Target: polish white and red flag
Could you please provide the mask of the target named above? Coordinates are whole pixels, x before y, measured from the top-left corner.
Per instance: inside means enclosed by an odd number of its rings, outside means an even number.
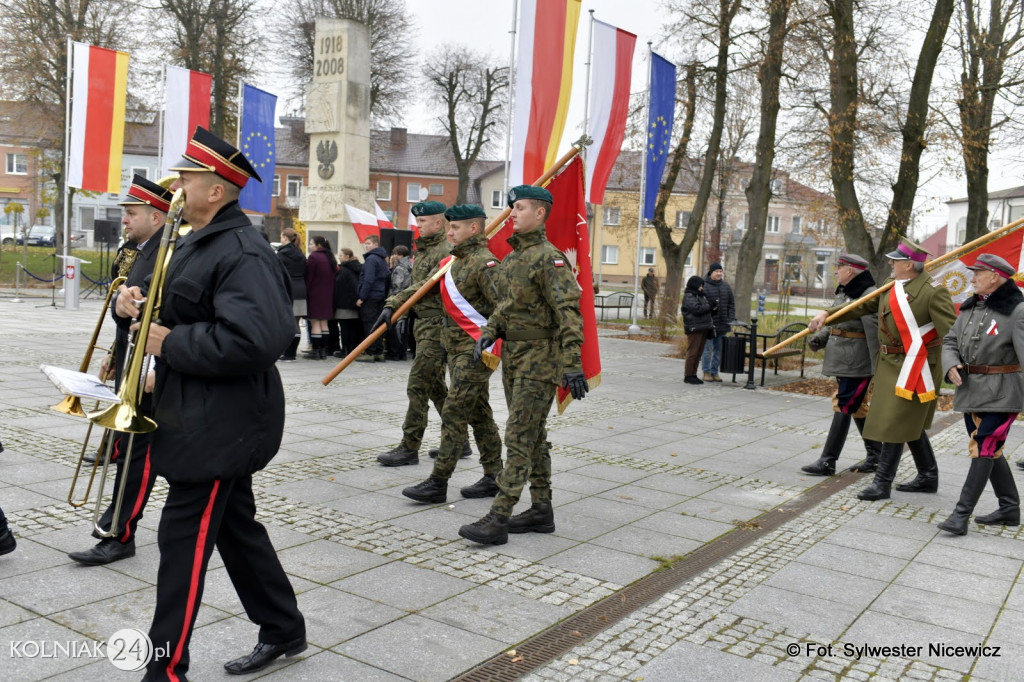
[[[376,215],[351,206],[346,204],[345,207],[351,222],[360,242],[362,242],[370,235],[379,235],[380,231],[380,226]]]
[[[376,217],[379,228],[384,229],[394,229],[395,227],[391,220],[382,209],[377,202],[374,202]]]
[[[121,166],[124,136],[127,81],[129,57],[127,53],[77,42],[71,43],[69,38],[69,48],[72,52],[73,66],[71,75],[72,97],[68,167],[68,184],[72,187],[91,191],[117,193],[121,192]]]
[[[1024,229],[1016,229],[999,238],[987,243],[951,262],[931,274],[934,279],[942,283],[949,292],[958,311],[961,303],[967,300],[974,292],[971,282],[972,272],[966,268],[975,263],[979,255],[987,253],[1002,257],[1017,269],[1018,273],[1024,270]],[[1013,279],[1018,287],[1024,288],[1024,277],[1018,274]]]
[[[610,173],[622,148],[629,105],[632,63],[636,39],[635,35],[614,26],[595,20],[593,24],[593,44],[589,110],[591,114],[589,132],[594,142],[587,151],[586,186],[591,204],[603,204],[603,198]]]
[[[415,217],[410,209],[408,217],[408,229],[413,230],[413,236],[414,240],[420,237],[418,224]]]
[[[198,125],[209,129],[211,99],[212,75],[173,66],[167,64],[165,86],[165,107],[163,119],[162,144],[162,175],[170,174],[169,167],[176,164],[183,155],[187,145]]]

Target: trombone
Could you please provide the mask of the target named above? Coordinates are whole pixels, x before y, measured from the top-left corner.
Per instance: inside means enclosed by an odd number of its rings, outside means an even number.
[[[144,352],[150,326],[158,314],[168,265],[173,254],[183,218],[184,196],[183,190],[179,189],[174,194],[157,254],[147,297],[137,320],[139,326],[130,339],[119,394],[120,402],[87,415],[90,421],[110,430],[127,433],[129,437],[125,448],[121,484],[114,494],[111,527],[107,532],[99,525],[105,486],[115,439],[107,438],[93,516],[94,529],[99,536],[105,538],[113,537],[118,533],[117,525],[126,487],[135,434],[148,433],[158,428],[156,422],[140,413],[139,409],[143,395],[151,358]]]

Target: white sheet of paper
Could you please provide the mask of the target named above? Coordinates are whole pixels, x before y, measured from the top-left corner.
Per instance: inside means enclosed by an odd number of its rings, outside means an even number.
[[[120,403],[120,398],[96,376],[90,374],[49,365],[40,365],[41,371],[65,394],[107,402]]]

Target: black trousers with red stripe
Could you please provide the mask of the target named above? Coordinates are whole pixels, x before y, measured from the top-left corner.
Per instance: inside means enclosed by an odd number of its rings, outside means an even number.
[[[141,433],[135,435],[131,445],[130,462],[125,490],[117,524],[117,533],[114,537],[118,542],[127,543],[135,538],[137,526],[142,517],[156,478],[150,459],[151,434]],[[130,434],[116,433],[113,448],[112,459],[116,466],[116,474],[112,491],[115,497],[124,479],[124,469],[126,459],[123,455],[130,439]],[[98,521],[98,525],[106,531],[110,530],[115,506],[113,500]]]
[[[215,545],[219,551],[230,579],[249,618],[260,627],[259,643],[280,644],[305,636],[305,624],[292,588],[264,526],[255,520],[256,511],[251,476],[237,478],[199,483],[169,483],[169,492],[159,524],[158,543],[160,549],[156,609],[149,634],[155,648],[166,652],[148,664],[146,680],[184,680],[189,666],[189,643],[203,593],[206,568]]]

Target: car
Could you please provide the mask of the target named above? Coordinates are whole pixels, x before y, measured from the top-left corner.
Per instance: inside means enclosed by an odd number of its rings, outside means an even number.
[[[15,235],[14,228],[9,225],[0,225],[0,244],[5,245],[13,244],[15,240]]]
[[[27,237],[27,244],[30,246],[54,246],[56,242],[56,227],[49,225],[35,225],[30,228]],[[20,234],[17,237],[17,244],[22,245],[25,240],[24,235]]]

